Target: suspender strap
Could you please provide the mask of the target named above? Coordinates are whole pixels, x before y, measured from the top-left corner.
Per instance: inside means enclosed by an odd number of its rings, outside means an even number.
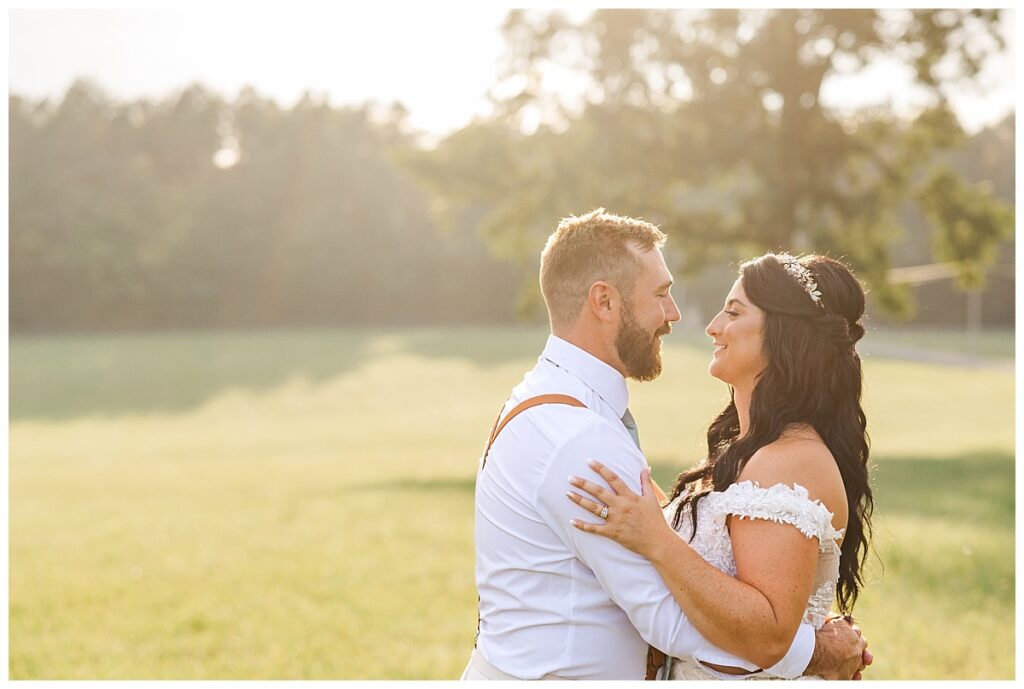
[[[502,420],[500,411],[492,427],[486,447],[484,451],[481,463],[481,470],[484,468],[489,451],[497,436],[512,419],[522,412],[533,407],[544,404],[563,404],[571,406],[585,408],[584,404],[571,396],[560,394],[546,394],[527,399],[517,405]],[[476,641],[480,633],[480,616],[478,607],[478,621],[476,633],[474,640],[474,648],[476,648]]]
[[[577,407],[586,407],[583,403],[571,396],[560,394],[545,394],[527,399],[520,403],[507,414],[504,419],[501,419],[500,413],[493,426],[483,455],[481,469],[485,465],[488,453],[497,436],[510,421],[523,411],[542,404],[562,404]]]
[[[651,645],[648,649],[645,680],[657,680],[657,674],[666,661],[666,655]],[[671,679],[669,676],[664,679]]]

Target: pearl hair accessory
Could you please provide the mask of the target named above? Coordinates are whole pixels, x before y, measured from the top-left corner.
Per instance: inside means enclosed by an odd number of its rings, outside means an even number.
[[[821,293],[818,289],[816,282],[810,271],[806,267],[799,263],[797,258],[787,253],[783,253],[777,255],[787,273],[789,274],[799,282],[802,288],[806,291],[817,306],[824,308],[821,298]]]

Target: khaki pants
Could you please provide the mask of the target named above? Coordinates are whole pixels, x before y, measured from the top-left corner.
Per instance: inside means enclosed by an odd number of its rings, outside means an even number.
[[[496,681],[522,681],[520,678],[510,675],[499,670],[486,661],[480,652],[476,649],[474,649],[460,680],[465,681],[498,680]],[[549,674],[539,678],[544,681],[553,680],[561,680],[562,678]]]

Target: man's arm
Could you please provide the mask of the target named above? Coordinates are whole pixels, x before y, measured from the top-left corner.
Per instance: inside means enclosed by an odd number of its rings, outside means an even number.
[[[611,540],[584,533],[572,527],[569,520],[586,518],[589,514],[565,498],[568,475],[582,475],[588,471],[586,460],[597,456],[620,476],[629,477],[630,488],[639,493],[639,472],[647,463],[626,435],[616,432],[606,420],[596,418],[557,451],[539,488],[536,504],[545,521],[581,561],[589,567],[610,597],[628,616],[633,625],[647,642],[666,653],[681,657],[693,656],[716,664],[754,670],[759,666],[751,658],[744,659],[736,651],[746,651],[741,629],[717,630],[720,647],[714,646],[683,612],[653,565],[643,557],[620,546]],[[804,624],[783,660],[768,671],[772,675],[788,677],[800,676],[812,656],[814,642],[813,629]],[[709,566],[715,577],[736,582],[732,577]]]

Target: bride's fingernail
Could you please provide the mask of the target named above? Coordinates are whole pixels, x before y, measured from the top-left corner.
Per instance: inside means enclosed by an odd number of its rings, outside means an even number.
[[[596,460],[592,459],[588,459],[587,462],[588,466],[592,468],[596,468],[597,464]]]
[[[566,491],[566,495],[568,498],[572,499],[576,496],[575,495],[574,493],[570,491]]]
[[[570,475],[568,478],[569,483],[573,485],[578,485],[580,481],[580,479],[574,475]]]

